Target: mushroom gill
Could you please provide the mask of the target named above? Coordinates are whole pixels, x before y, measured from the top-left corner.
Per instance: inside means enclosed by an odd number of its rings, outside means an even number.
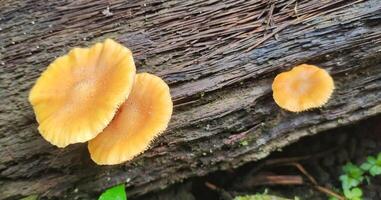
[[[31,91],[29,95],[29,99],[34,109],[39,126],[39,131],[44,138],[51,143],[59,147],[64,147],[72,143],[85,142],[93,138],[103,130],[113,118],[118,108],[127,98],[132,88],[135,75],[135,67],[131,51],[120,44],[110,39],[106,39],[103,43],[98,43],[89,48],[75,48],[66,55],[58,58],[53,62],[47,68],[38,79]]]
[[[272,85],[273,95],[274,100],[280,107],[289,111],[295,112],[299,112],[314,108],[320,107],[328,101],[332,94],[334,89],[334,82],[331,76],[325,70],[313,65],[302,64],[293,68],[292,70],[285,72],[281,73],[275,77],[274,81]]]
[[[165,82],[159,77],[146,73],[137,74],[134,86],[130,95],[126,102],[121,106],[117,114],[111,123],[95,138],[89,142],[88,147],[92,158],[97,164],[106,165],[118,164],[130,160],[146,150],[149,146],[152,140],[165,130],[170,120],[172,113],[172,103],[169,88]]]

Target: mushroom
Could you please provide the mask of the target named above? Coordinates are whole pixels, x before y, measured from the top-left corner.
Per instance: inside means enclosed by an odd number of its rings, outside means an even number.
[[[272,85],[273,97],[275,101],[280,107],[289,111],[295,112],[299,112],[314,108],[320,107],[326,103],[329,99],[334,89],[334,83],[332,77],[325,70],[313,65],[303,64],[295,67],[290,71],[281,73],[275,77],[274,81]]]
[[[120,44],[110,39],[106,39],[103,43],[98,43],[89,48],[75,48],[66,55],[60,57],[53,61],[37,80],[29,95],[29,100],[33,107],[39,125],[38,130],[45,139],[54,145],[60,147],[64,147],[73,143],[85,142],[93,138],[97,135],[107,126],[114,116],[118,108],[128,97],[134,83],[135,71],[135,67],[131,51]]]
[[[160,78],[151,74],[146,73],[136,74],[136,79],[131,94],[124,104],[121,106],[112,122],[94,139],[89,141],[88,147],[92,160],[101,165],[109,165],[118,164],[132,159],[136,156],[145,151],[149,146],[152,140],[165,130],[170,120],[172,113],[172,102],[169,88],[165,82]]]

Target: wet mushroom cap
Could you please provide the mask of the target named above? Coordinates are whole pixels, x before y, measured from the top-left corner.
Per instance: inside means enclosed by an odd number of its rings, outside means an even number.
[[[126,102],[121,106],[112,122],[95,138],[89,142],[88,147],[92,158],[98,165],[107,165],[118,164],[130,160],[146,150],[149,146],[152,140],[165,130],[170,120],[172,113],[172,103],[169,88],[165,82],[159,77],[146,73],[137,74],[134,86],[130,95]]]
[[[314,108],[320,107],[328,101],[332,94],[334,89],[334,82],[331,76],[325,70],[313,65],[302,64],[293,68],[293,69],[287,72],[283,72],[276,76],[272,85],[273,97],[276,103],[282,108],[289,111],[295,112],[299,112]]]
[[[47,68],[38,79],[31,91],[29,95],[29,100],[33,107],[39,125],[38,130],[44,138],[51,143],[59,147],[64,147],[72,143],[85,142],[93,138],[103,130],[112,119],[118,108],[127,98],[131,91],[135,75],[135,67],[131,51],[113,40],[107,39],[102,43],[98,43],[89,48],[75,48],[66,55],[58,58],[53,62]]]

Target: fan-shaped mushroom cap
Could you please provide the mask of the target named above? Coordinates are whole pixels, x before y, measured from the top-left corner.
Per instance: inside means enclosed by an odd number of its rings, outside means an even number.
[[[327,71],[318,67],[311,65],[303,64],[293,68],[292,71],[284,72],[276,76],[272,85],[273,93],[273,97],[275,101],[280,107],[289,111],[296,112],[300,112],[309,109],[313,108],[320,107],[326,103],[329,99],[334,89],[334,83],[332,78]]]
[[[106,165],[118,164],[130,160],[147,149],[152,140],[165,130],[170,120],[172,113],[172,103],[169,88],[165,82],[159,77],[146,73],[137,74],[134,86],[130,95],[126,102],[121,106],[117,114],[111,123],[95,138],[89,142],[88,147],[92,158],[97,164]]]
[[[98,43],[90,48],[75,48],[66,55],[58,58],[52,63],[48,67],[39,78],[30,92],[29,99],[35,112],[37,121],[39,122],[39,131],[44,138],[51,143],[59,147],[64,147],[72,143],[85,142],[93,138],[103,130],[112,119],[118,108],[127,98],[132,88],[135,75],[135,67],[131,51],[111,39],[107,39],[104,43]]]

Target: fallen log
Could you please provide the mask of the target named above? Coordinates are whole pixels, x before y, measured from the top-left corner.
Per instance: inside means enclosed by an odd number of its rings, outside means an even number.
[[[211,0],[181,1],[177,0],[161,1],[154,0],[108,1],[41,1],[3,0],[0,7],[0,127],[0,199],[15,199],[32,194],[53,199],[93,199],[106,188],[124,182],[129,196],[136,196],[160,189],[189,177],[202,175],[215,171],[237,167],[245,163],[263,158],[273,151],[278,150],[302,137],[354,122],[381,113],[381,5],[379,0],[339,0],[325,1],[315,0],[243,1],[231,0],[223,1]],[[153,73],[160,76],[170,85],[175,107],[173,116],[167,131],[152,144],[152,148],[132,161],[116,166],[97,166],[89,158],[86,144],[72,145],[64,149],[59,149],[44,141],[38,132],[32,109],[27,100],[29,90],[40,74],[55,57],[62,55],[75,46],[87,46],[111,37],[133,50],[138,71]],[[302,63],[315,64],[328,70],[335,80],[336,89],[331,100],[323,108],[301,113],[291,113],[280,109],[272,99],[271,84],[276,74]]]

